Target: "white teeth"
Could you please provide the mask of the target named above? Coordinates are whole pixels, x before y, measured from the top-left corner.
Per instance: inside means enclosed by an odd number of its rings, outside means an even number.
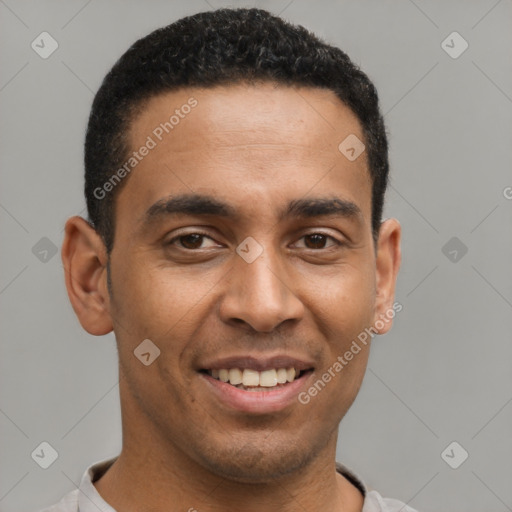
[[[236,368],[229,370],[229,382],[233,385],[237,385],[242,383],[243,381],[243,375],[240,369]]]
[[[271,388],[280,384],[284,384],[293,382],[300,372],[296,371],[294,367],[288,368],[269,369],[260,372],[252,369],[241,369],[237,368],[225,369],[213,369],[209,372],[211,376],[223,382],[229,382],[231,385],[241,387],[241,386],[254,388],[259,387]]]
[[[267,370],[260,372],[259,377],[259,385],[263,387],[271,387],[276,386],[277,382],[277,373],[275,369],[269,369],[271,370]]]
[[[260,376],[259,372],[254,370],[248,369],[244,369],[243,374],[243,385],[246,386],[258,386],[260,383]]]
[[[276,373],[277,375],[277,381],[279,384],[283,384],[287,382],[287,370],[284,368],[279,368]]]

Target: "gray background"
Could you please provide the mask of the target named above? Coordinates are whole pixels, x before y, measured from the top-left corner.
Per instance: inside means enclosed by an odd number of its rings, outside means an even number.
[[[260,6],[305,26],[346,51],[376,81],[390,134],[392,175],[385,215],[399,218],[403,227],[403,263],[396,297],[404,306],[391,333],[375,339],[366,378],[359,396],[340,428],[338,457],[384,495],[402,499],[421,511],[512,511],[512,314],[512,244],[511,231],[512,187],[510,130],[512,125],[511,1],[288,1],[240,2],[236,6]],[[77,485],[87,464],[117,454],[121,445],[115,340],[112,334],[95,339],[82,330],[66,297],[60,254],[51,255],[52,246],[61,246],[64,221],[73,214],[84,214],[82,144],[91,101],[105,73],[135,39],[184,15],[232,4],[222,1],[0,1],[0,103],[2,120],[0,130],[2,264],[0,268],[1,333],[2,337],[0,415],[1,440],[0,511],[24,512],[54,502]],[[58,459],[45,471],[35,463],[30,454],[44,440],[58,451]],[[46,61],[30,45],[42,31],[48,31],[60,46]],[[450,468],[440,454],[454,440],[470,454],[458,469]],[[455,30],[469,43],[469,48],[455,60],[440,45]],[[458,246],[442,248],[453,237],[459,238]],[[456,462],[462,452],[458,447],[450,455]],[[460,40],[447,43],[460,50]]]

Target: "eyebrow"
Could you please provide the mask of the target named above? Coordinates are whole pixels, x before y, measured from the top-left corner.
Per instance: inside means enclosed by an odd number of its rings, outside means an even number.
[[[161,219],[178,215],[213,216],[235,219],[239,217],[237,211],[230,205],[208,195],[190,194],[179,195],[163,198],[154,203],[143,215],[140,222],[144,228]],[[353,202],[336,197],[320,198],[303,198],[291,201],[287,206],[278,216],[280,221],[289,218],[311,218],[325,216],[338,216],[362,221],[363,217],[361,209]]]

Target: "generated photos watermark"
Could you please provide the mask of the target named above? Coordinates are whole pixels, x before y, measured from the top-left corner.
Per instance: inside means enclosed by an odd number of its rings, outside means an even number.
[[[332,379],[336,377],[362,349],[361,345],[366,346],[373,337],[389,323],[393,320],[397,313],[402,312],[403,306],[400,302],[396,301],[384,314],[381,314],[379,319],[370,327],[366,328],[358,334],[357,338],[353,340],[351,346],[345,351],[343,355],[339,355],[334,363],[309,387],[307,391],[300,392],[297,399],[301,404],[305,405],[309,403],[313,397],[317,396],[326,386]]]
[[[130,174],[133,169],[164,139],[165,135],[169,134],[198,104],[197,98],[191,97],[179,108],[175,109],[173,114],[165,121],[161,123],[153,129],[151,135],[148,135],[145,142],[137,151],[133,151],[132,154],[118,170],[100,187],[95,188],[93,192],[95,198],[102,201],[126,176]]]

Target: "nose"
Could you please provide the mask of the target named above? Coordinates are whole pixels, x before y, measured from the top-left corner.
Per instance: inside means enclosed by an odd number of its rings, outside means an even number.
[[[233,268],[226,277],[226,291],[222,298],[220,306],[220,315],[222,320],[227,323],[239,325],[243,323],[260,332],[271,332],[282,323],[288,320],[296,321],[302,318],[304,311],[304,306],[302,302],[293,291],[282,265],[280,265],[276,258],[272,258],[265,252],[252,263],[248,263],[237,256]]]

